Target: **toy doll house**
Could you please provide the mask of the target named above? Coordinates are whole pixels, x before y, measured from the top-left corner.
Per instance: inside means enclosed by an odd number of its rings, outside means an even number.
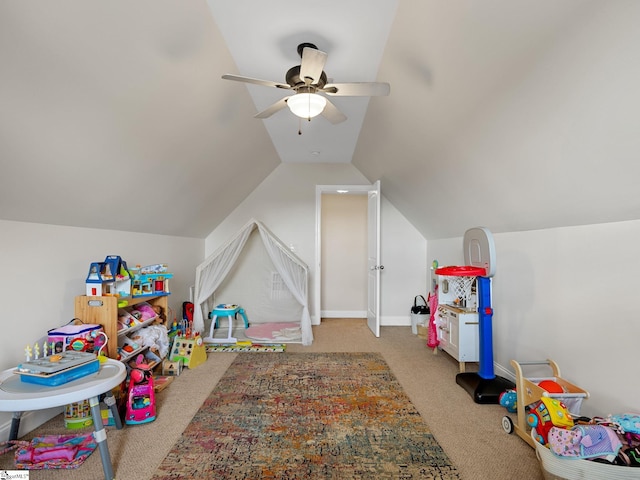
[[[109,295],[116,296],[127,297],[131,295],[131,277],[125,261],[118,256],[107,256],[103,262],[95,262],[91,263],[88,275],[86,281],[86,296],[105,296]]]

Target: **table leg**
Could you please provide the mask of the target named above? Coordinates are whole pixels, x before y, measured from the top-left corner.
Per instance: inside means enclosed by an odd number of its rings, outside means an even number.
[[[245,329],[249,328],[249,323],[245,312],[244,309],[240,309],[239,312],[243,318],[245,327]]]
[[[214,331],[216,327],[217,323],[217,315],[214,314],[212,317],[211,322],[209,333],[209,336],[204,338],[203,341],[206,343],[215,343],[216,341],[214,338]]]
[[[94,437],[97,443],[100,452],[105,478],[105,480],[114,480],[115,476],[114,474],[107,442],[106,431],[104,428],[99,403],[99,397],[96,396],[89,399],[94,427]]]
[[[228,315],[229,326],[228,331],[228,336],[227,341],[230,343],[236,343],[237,340],[232,336],[233,324],[234,317],[232,315]]]
[[[104,403],[107,405],[111,412],[114,419],[115,425],[118,430],[122,429],[123,427],[122,423],[116,402],[116,400],[111,391],[105,393]]]
[[[21,418],[22,412],[14,412],[12,418],[11,426],[10,431],[9,440],[15,440],[18,438],[20,422]]]

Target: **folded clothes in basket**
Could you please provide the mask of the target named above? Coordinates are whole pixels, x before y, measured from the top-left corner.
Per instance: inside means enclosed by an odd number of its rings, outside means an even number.
[[[617,424],[625,433],[640,434],[640,414],[634,413],[624,413],[620,414],[616,414],[608,416],[608,420],[612,423]]]
[[[623,445],[614,430],[604,425],[577,425],[572,428],[568,429],[553,427],[548,431],[548,441],[551,451],[558,456],[571,457],[581,459],[604,458],[612,463]]]

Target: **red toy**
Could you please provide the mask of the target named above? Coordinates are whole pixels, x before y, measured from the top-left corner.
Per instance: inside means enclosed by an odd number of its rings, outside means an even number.
[[[558,399],[547,397],[542,397],[531,409],[527,416],[527,424],[531,427],[536,429],[536,440],[544,446],[547,442],[547,436],[549,431],[552,427],[569,428],[573,427],[574,423],[572,418],[566,406]]]

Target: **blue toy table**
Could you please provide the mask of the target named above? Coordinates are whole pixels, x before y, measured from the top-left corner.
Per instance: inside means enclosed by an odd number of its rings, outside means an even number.
[[[233,323],[234,319],[238,313],[243,317],[245,329],[249,327],[249,324],[244,309],[238,305],[232,304],[220,304],[215,307],[209,315],[211,319],[211,324],[208,338],[204,338],[204,343],[233,344],[237,343],[237,338],[232,337]],[[229,325],[227,338],[214,338],[213,335],[214,329],[218,327],[218,316],[228,317]]]

